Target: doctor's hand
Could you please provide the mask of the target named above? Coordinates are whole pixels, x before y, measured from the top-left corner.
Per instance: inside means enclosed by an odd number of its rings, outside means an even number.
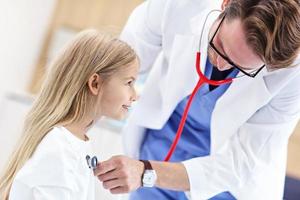
[[[103,182],[103,187],[109,190],[113,194],[127,193],[134,190],[138,189],[141,185],[141,180],[144,169],[144,164],[140,161],[132,159],[126,156],[114,156],[108,160],[102,162],[97,165],[97,167],[94,171],[95,176],[97,176],[100,181]]]

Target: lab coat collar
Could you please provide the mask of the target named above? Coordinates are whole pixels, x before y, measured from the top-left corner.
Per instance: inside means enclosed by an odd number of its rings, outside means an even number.
[[[233,81],[228,89],[218,100],[212,115],[211,133],[211,137],[213,137],[211,147],[212,152],[216,151],[222,144],[231,135],[237,131],[236,129],[242,125],[255,112],[257,108],[268,102],[271,96],[263,78],[268,72],[265,67],[255,78],[244,76]],[[201,68],[204,72],[204,69],[207,57],[207,51],[209,39],[209,34],[210,28],[221,12],[212,12],[207,19],[202,38],[202,43],[200,48],[201,52]],[[194,17],[190,21],[191,32],[196,35],[201,35],[202,28],[206,17],[212,10],[220,8],[220,5],[215,5],[209,8],[208,8],[200,14]],[[235,107],[243,108],[245,110],[236,110]],[[237,76],[243,75],[240,71]],[[232,103],[232,99],[236,99],[236,101]],[[236,121],[232,121],[235,117]],[[250,88],[246,90],[245,88]]]
[[[266,70],[265,69],[254,78],[251,78],[246,76],[236,79],[232,82],[230,86],[227,90],[218,100],[215,106],[215,108],[212,114],[211,127],[211,152],[213,153],[219,149],[228,137],[229,139],[232,135],[237,132],[240,127],[257,111],[257,108],[260,108],[267,104],[270,100],[272,96],[269,91],[265,83],[264,79],[264,75]]]
[[[194,17],[189,21],[190,31],[188,34],[176,34],[173,43],[172,49],[172,53],[169,60],[169,69],[164,71],[166,77],[160,85],[161,94],[164,94],[164,98],[162,98],[162,103],[164,110],[173,110],[176,106],[173,102],[178,102],[182,100],[183,97],[190,95],[197,82],[199,79],[195,66],[196,60],[196,54],[199,50],[199,45],[200,37],[203,25],[205,18],[210,11],[216,9],[211,5],[209,5],[209,8]],[[203,33],[200,50],[201,55],[200,64],[201,71],[204,72],[205,70],[207,56],[208,38],[209,28],[218,16],[219,12],[213,12],[208,19]],[[169,87],[169,83],[174,83],[177,82],[183,83],[186,85],[183,87]]]

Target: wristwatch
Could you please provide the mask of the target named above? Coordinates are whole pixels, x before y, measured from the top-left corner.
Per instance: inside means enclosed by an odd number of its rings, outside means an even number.
[[[144,170],[142,178],[142,186],[145,187],[153,187],[155,184],[157,179],[157,175],[155,170],[152,168],[151,163],[147,160],[141,160],[139,161],[143,162],[144,166]]]

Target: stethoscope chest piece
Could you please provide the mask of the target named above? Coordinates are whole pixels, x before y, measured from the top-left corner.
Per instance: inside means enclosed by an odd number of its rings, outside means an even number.
[[[93,156],[92,158],[88,155],[86,155],[86,160],[89,168],[94,170],[95,169],[97,168],[98,160],[96,156]]]

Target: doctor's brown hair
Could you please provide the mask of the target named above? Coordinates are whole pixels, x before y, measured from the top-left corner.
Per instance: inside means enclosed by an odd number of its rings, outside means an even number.
[[[56,58],[50,67],[49,73],[40,93],[31,109],[26,117],[22,136],[3,174],[0,178],[0,200],[8,200],[11,187],[14,179],[19,170],[23,167],[27,160],[31,158],[42,139],[56,126],[64,126],[80,120],[94,109],[95,105],[95,99],[91,94],[87,83],[90,77],[95,73],[99,74],[102,80],[104,81],[115,75],[116,72],[132,65],[138,59],[133,49],[124,42],[106,35],[102,34],[95,30],[87,30],[78,34],[63,50]]]
[[[262,59],[269,69],[276,69],[290,67],[299,54],[300,46],[300,4],[299,0],[231,0],[225,9],[224,13],[222,15],[226,14],[226,19],[229,21],[237,18],[241,19],[246,37],[248,43],[261,59]]]

